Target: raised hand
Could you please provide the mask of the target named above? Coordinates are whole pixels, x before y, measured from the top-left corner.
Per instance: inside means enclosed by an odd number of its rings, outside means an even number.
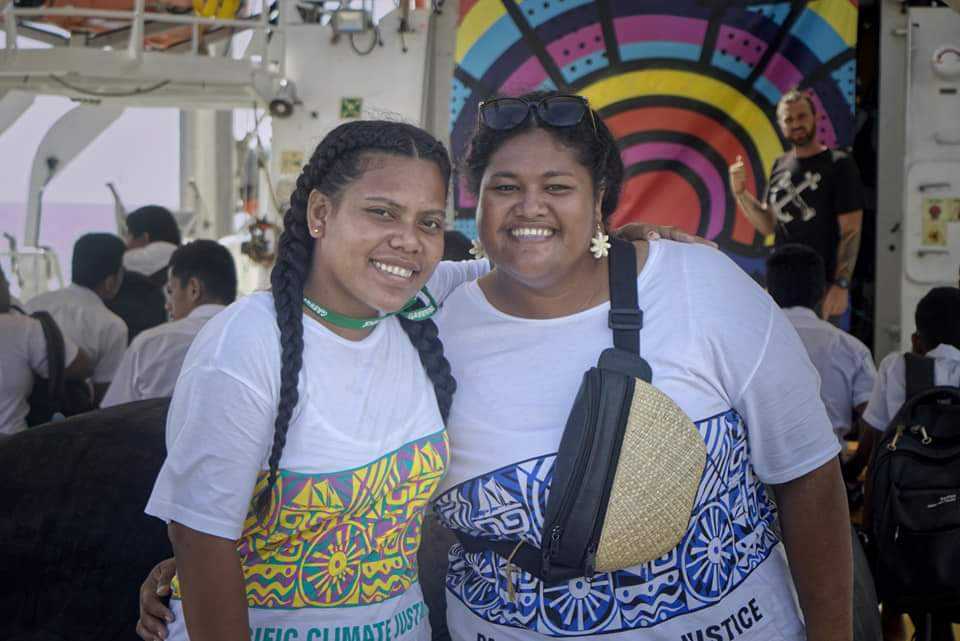
[[[745,166],[742,160],[742,157],[738,155],[735,162],[729,166],[729,179],[731,190],[736,197],[740,195],[746,190],[746,175]]]

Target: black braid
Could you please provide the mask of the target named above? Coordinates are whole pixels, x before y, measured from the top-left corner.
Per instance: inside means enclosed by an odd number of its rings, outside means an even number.
[[[315,188],[335,201],[345,186],[362,175],[364,154],[383,153],[433,161],[441,171],[445,184],[449,182],[451,169],[448,155],[443,145],[423,130],[403,123],[383,121],[355,121],[340,126],[329,133],[317,147],[299,177],[284,218],[284,229],[278,242],[277,261],[271,273],[271,283],[281,343],[281,376],[279,400],[266,484],[256,497],[254,507],[261,520],[267,516],[291,417],[299,400],[298,384],[303,358],[303,317],[302,302],[305,283],[311,267],[314,245],[307,228],[306,211],[310,194]],[[415,322],[402,320],[401,324],[420,354],[421,361],[434,386],[442,417],[446,421],[456,384],[450,372],[435,325],[432,321]]]

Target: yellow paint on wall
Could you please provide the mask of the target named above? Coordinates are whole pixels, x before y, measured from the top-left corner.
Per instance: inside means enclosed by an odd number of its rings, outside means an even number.
[[[847,46],[854,47],[856,43],[858,18],[857,8],[848,0],[816,0],[809,4],[807,8],[815,12],[831,25]]]
[[[596,110],[633,98],[648,96],[678,96],[710,105],[727,114],[751,136],[760,156],[764,172],[769,174],[774,161],[783,151],[775,126],[758,106],[740,92],[717,80],[691,72],[670,70],[651,70],[647,71],[636,71],[601,80],[585,88],[582,93]]]
[[[461,63],[471,48],[493,25],[497,21],[506,14],[506,10],[500,0],[479,0],[469,11],[462,21],[457,30],[455,59],[457,63]]]

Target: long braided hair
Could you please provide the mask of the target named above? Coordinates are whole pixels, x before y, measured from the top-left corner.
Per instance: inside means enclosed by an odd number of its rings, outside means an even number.
[[[306,212],[310,193],[316,189],[335,201],[345,186],[362,175],[364,156],[373,153],[424,159],[436,163],[446,185],[452,168],[444,145],[424,131],[408,124],[385,121],[355,121],[337,127],[321,141],[299,177],[284,218],[284,228],[279,240],[276,263],[271,273],[271,282],[281,346],[281,375],[278,410],[275,422],[267,482],[256,498],[254,507],[259,517],[264,518],[270,506],[270,498],[277,481],[279,463],[286,440],[290,421],[299,399],[298,382],[303,360],[303,316],[302,303],[305,285],[312,262],[315,240],[308,234]],[[431,320],[415,322],[400,318],[400,324],[417,350],[422,364],[433,385],[443,421],[447,420],[456,384],[444,354],[435,323]]]

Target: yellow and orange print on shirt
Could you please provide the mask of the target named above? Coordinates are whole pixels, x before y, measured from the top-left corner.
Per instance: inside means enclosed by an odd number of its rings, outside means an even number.
[[[250,511],[238,547],[245,575],[248,607],[271,609],[329,608],[372,605],[402,594],[418,580],[417,552],[420,542],[423,513],[445,473],[449,457],[447,434],[444,430],[409,443],[363,467],[326,474],[307,474],[281,470],[271,498],[270,511],[262,522]],[[257,491],[267,483],[265,471],[258,478]]]

